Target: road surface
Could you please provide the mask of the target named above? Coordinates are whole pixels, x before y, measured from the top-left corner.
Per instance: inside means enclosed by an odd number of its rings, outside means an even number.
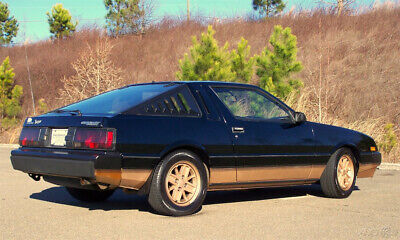
[[[378,170],[374,178],[357,180],[356,189],[348,199],[330,199],[324,197],[318,185],[296,187],[208,193],[203,209],[195,215],[177,218],[161,216],[152,213],[144,197],[125,194],[118,190],[110,199],[103,203],[89,204],[79,202],[68,195],[64,188],[41,181],[37,183],[21,172],[13,170],[9,159],[10,149],[2,147],[0,151],[0,239],[279,239],[400,239],[400,171]]]

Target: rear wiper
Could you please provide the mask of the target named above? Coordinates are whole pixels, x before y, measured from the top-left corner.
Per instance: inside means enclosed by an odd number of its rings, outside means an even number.
[[[58,113],[65,113],[65,112],[78,115],[78,116],[82,116],[82,114],[80,110],[70,110],[60,109],[56,109],[58,110],[54,110],[53,112]]]

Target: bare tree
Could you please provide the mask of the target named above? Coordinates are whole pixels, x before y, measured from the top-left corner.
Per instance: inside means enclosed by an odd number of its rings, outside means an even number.
[[[73,69],[75,70],[76,74],[69,78],[64,78],[62,81],[64,85],[64,88],[60,90],[60,98],[63,103],[66,104],[87,98],[115,88],[123,85],[123,80],[124,72],[113,64],[110,58],[113,46],[108,40],[101,40],[99,39],[94,47],[88,45],[86,49],[82,51],[80,56],[72,65]]]
[[[139,3],[139,8],[141,9],[143,13],[140,19],[137,20],[139,24],[140,28],[140,33],[145,33],[146,31],[151,25],[155,20],[154,12],[157,5],[157,0],[141,0]]]
[[[307,60],[305,63],[305,78],[307,78],[307,84],[301,91],[300,96],[293,95],[289,96],[286,102],[294,107],[298,111],[305,112],[310,120],[319,122],[321,123],[334,124],[339,120],[335,114],[337,112],[336,109],[340,102],[339,89],[342,87],[341,82],[336,81],[335,73],[331,71],[330,67],[331,63],[332,46],[334,43],[330,36],[324,36],[323,31],[322,21],[320,18],[318,25],[319,29],[318,34],[311,40],[315,42],[314,46],[317,51],[316,56]]]
[[[330,5],[332,7],[336,10],[338,16],[340,16],[343,12],[344,11],[350,8],[351,5],[357,1],[355,0],[320,0],[317,2],[324,4]]]

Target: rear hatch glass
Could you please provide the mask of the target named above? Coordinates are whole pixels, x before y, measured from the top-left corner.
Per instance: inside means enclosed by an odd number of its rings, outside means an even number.
[[[137,105],[149,99],[165,92],[173,89],[177,87],[177,84],[165,83],[154,84],[134,85],[121,88],[104,93],[81,101],[61,108],[58,110],[67,111],[79,111],[83,114],[118,114],[124,112]]]

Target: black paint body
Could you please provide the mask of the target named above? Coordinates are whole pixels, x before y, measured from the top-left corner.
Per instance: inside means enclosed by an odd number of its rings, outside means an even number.
[[[322,165],[326,164],[330,157],[337,149],[345,146],[351,148],[360,164],[369,163],[380,163],[381,159],[379,152],[371,152],[369,147],[376,147],[374,140],[365,134],[343,128],[310,122],[295,123],[291,120],[243,120],[235,118],[215,94],[211,87],[222,86],[244,88],[260,91],[294,115],[293,110],[280,101],[258,87],[250,85],[218,82],[178,82],[183,86],[188,88],[195,99],[201,112],[200,116],[153,116],[124,114],[92,116],[85,115],[79,116],[66,113],[48,113],[32,119],[42,121],[34,127],[51,127],[55,128],[80,127],[82,121],[101,121],[99,127],[116,128],[116,143],[115,150],[110,159],[114,164],[107,163],[102,156],[109,154],[103,151],[93,151],[44,148],[40,149],[21,148],[12,152],[12,159],[21,156],[39,156],[57,158],[65,158],[85,155],[90,155],[97,164],[97,168],[148,169],[153,169],[160,160],[167,154],[177,149],[190,149],[201,156],[209,168],[227,168],[252,167]],[[244,127],[244,133],[232,133],[234,127]],[[31,127],[26,122],[23,127]],[[56,154],[60,152],[65,152],[62,156]]]

